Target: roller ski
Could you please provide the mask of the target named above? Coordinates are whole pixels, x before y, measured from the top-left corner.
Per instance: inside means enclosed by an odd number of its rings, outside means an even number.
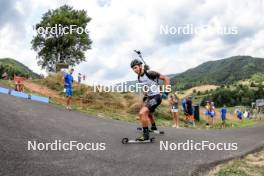
[[[155,138],[145,138],[144,136],[140,136],[142,137],[139,137],[135,139],[133,139],[123,138],[122,141],[123,144],[140,144],[149,143],[153,143]]]
[[[165,134],[165,132],[164,131],[160,131],[157,129],[150,129],[149,132],[155,134]],[[143,130],[142,127],[138,127],[137,130],[138,131],[142,131]]]

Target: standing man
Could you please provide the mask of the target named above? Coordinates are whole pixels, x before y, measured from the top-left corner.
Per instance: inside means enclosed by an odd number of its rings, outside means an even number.
[[[64,86],[66,90],[67,103],[66,108],[66,109],[71,110],[72,96],[72,86],[73,80],[74,80],[72,75],[74,71],[73,67],[72,70],[71,68],[68,74],[67,72],[64,76]]]
[[[193,113],[192,98],[189,96],[186,100],[186,113],[187,121],[188,125],[189,123],[193,125],[194,126],[195,126]]]
[[[242,120],[243,116],[243,112],[239,109],[237,111],[237,116],[239,120]]]
[[[143,99],[144,103],[144,105],[141,109],[139,113],[140,120],[142,124],[143,130],[143,135],[137,138],[136,140],[141,141],[149,140],[149,130],[148,125],[150,119],[151,125],[151,130],[157,130],[153,114],[155,110],[161,103],[162,99],[160,93],[160,88],[158,82],[159,80],[163,80],[165,84],[166,89],[164,93],[167,97],[170,90],[170,79],[166,76],[165,76],[153,71],[148,71],[142,67],[142,63],[140,60],[136,59],[132,61],[130,65],[133,70],[138,76],[138,82],[141,83],[145,90],[143,90],[145,95]]]
[[[82,77],[81,73],[78,73],[78,83],[80,86],[81,82],[81,75]]]
[[[205,113],[207,121],[206,126],[209,127],[210,121],[210,101],[207,101],[206,104],[205,109]]]
[[[221,107],[221,117],[222,121],[221,128],[225,128],[226,126],[226,121],[227,109],[225,105],[224,105],[222,109]]]
[[[182,109],[185,115],[186,113],[186,98],[183,98],[182,103]]]

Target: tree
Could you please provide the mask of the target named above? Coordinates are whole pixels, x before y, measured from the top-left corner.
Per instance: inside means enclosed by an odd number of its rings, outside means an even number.
[[[255,74],[250,78],[257,83],[261,84],[262,83],[264,82],[264,73],[257,73]]]
[[[55,71],[56,64],[60,63],[64,63],[70,66],[74,66],[85,60],[85,51],[92,48],[91,47],[92,42],[89,37],[89,33],[86,28],[88,23],[90,22],[91,18],[87,16],[87,12],[84,10],[74,10],[71,6],[65,5],[54,10],[50,10],[44,14],[41,21],[35,26],[37,34],[32,41],[32,48],[38,53],[37,57],[38,63],[44,70],[44,68],[50,71]]]

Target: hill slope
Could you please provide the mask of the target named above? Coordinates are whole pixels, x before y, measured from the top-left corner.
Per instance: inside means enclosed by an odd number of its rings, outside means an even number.
[[[13,59],[9,58],[4,58],[0,59],[0,77],[5,71],[9,76],[9,78],[12,78],[14,74],[26,77],[39,78],[39,75],[35,73],[26,66],[23,64]]]
[[[264,73],[264,58],[256,58],[249,56],[235,56],[220,60],[206,62],[192,69],[190,69],[182,73],[177,75],[171,79],[172,85],[176,84],[176,89],[185,89],[200,85],[207,84],[217,84],[215,85],[224,84],[228,84],[237,81],[251,78],[251,76],[257,73]]]

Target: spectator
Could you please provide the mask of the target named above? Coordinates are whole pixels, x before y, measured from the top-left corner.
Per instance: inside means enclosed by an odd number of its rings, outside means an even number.
[[[16,91],[20,92],[24,91],[24,84],[25,78],[23,77],[18,76],[14,75],[15,89]]]
[[[179,128],[179,124],[178,113],[178,99],[175,94],[172,94],[169,96],[170,110],[171,111],[174,123],[172,127],[177,128]]]
[[[214,102],[210,102],[209,107],[210,121],[210,126],[213,127],[214,127],[215,121],[215,109]]]
[[[237,116],[239,120],[242,120],[243,116],[243,112],[241,110],[237,110]]]
[[[243,114],[243,117],[246,118],[248,117],[248,111],[246,109]]]
[[[192,124],[194,126],[195,125],[194,121],[193,110],[191,97],[188,97],[186,100],[186,119],[188,124]]]
[[[186,99],[185,97],[182,101],[182,108],[183,112],[186,112]]]
[[[2,75],[2,79],[7,80],[8,79],[8,75],[5,71]]]
[[[222,121],[221,128],[226,128],[226,121],[227,109],[225,105],[221,108],[221,117]]]
[[[66,90],[65,93],[66,93],[67,101],[66,109],[71,110],[72,93],[72,87],[73,79],[72,75],[74,71],[74,69],[72,69],[68,72],[70,73],[65,74],[64,79],[64,86]]]
[[[78,84],[81,84],[81,77],[82,79],[81,75],[82,77],[81,73],[78,73]]]
[[[206,121],[207,120],[206,126],[209,126],[210,120],[210,101],[207,101],[206,103],[205,110]]]

